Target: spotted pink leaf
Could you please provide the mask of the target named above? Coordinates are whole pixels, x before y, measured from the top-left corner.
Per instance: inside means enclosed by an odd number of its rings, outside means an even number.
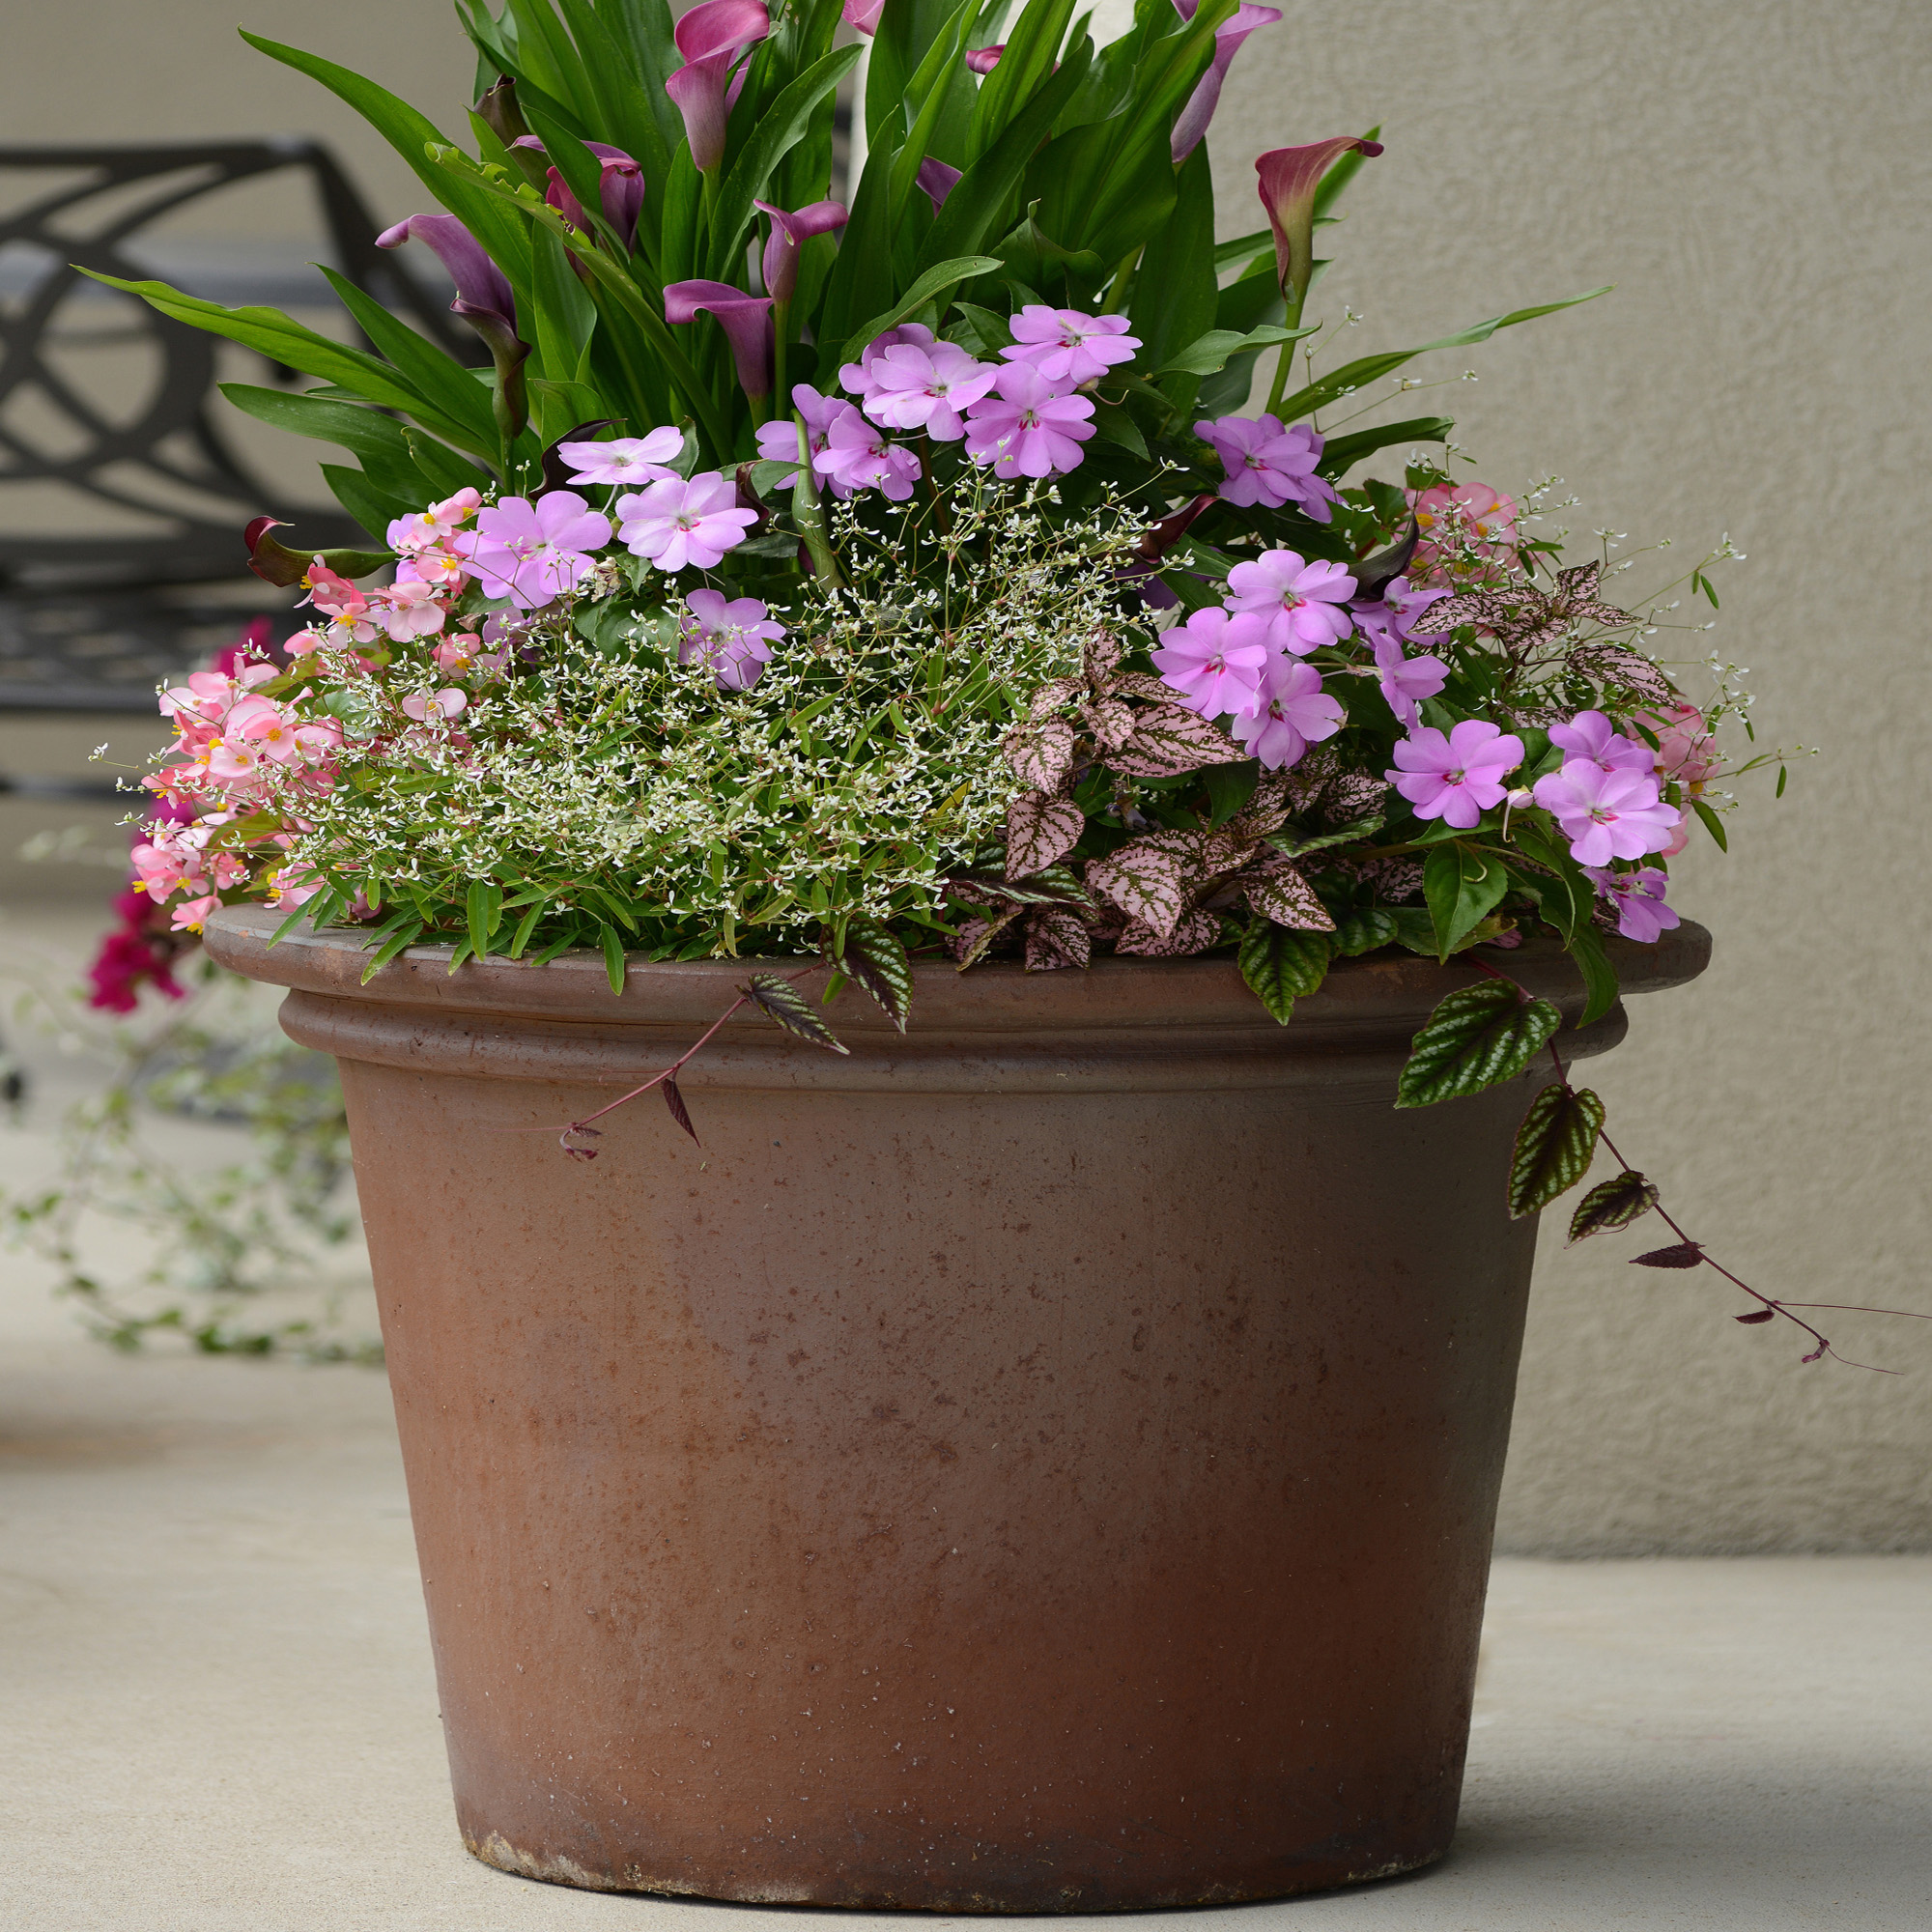
[[[1249,905],[1275,923],[1294,930],[1335,931],[1334,921],[1299,868],[1286,858],[1275,858],[1240,881]]]
[[[1132,737],[1123,746],[1109,753],[1106,762],[1119,774],[1142,777],[1166,777],[1181,775],[1210,765],[1241,761],[1246,755],[1245,751],[1205,718],[1175,704],[1162,704],[1140,713]]]
[[[1017,728],[1006,739],[1004,749],[1009,764],[1022,781],[1043,792],[1057,792],[1073,764],[1076,743],[1073,725],[1065,720],[1050,719]]]
[[[1025,965],[1030,972],[1087,967],[1092,955],[1092,937],[1080,916],[1063,907],[1038,907],[1028,915],[1025,925]]]
[[[1116,952],[1153,957],[1186,956],[1207,951],[1218,942],[1222,923],[1216,915],[1204,911],[1187,913],[1169,933],[1162,933],[1144,921],[1131,920],[1116,944]]]
[[[1010,879],[1020,879],[1058,861],[1071,851],[1085,830],[1085,814],[1072,799],[1032,790],[1016,797],[1008,810],[1006,874]]]
[[[1089,860],[1085,879],[1090,890],[1101,894],[1133,919],[1141,920],[1161,934],[1171,933],[1185,912],[1188,879],[1195,869],[1181,853],[1156,844],[1151,838],[1130,841],[1103,859]]]

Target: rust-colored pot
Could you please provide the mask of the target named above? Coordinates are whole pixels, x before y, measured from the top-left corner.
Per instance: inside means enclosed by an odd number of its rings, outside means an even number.
[[[503,1869],[584,1887],[832,1905],[1032,1913],[1262,1898],[1382,1876],[1439,1859],[1456,1821],[1481,1612],[1536,1230],[1504,1211],[1508,1149],[1541,1067],[1512,1086],[1425,1111],[1390,1105],[1408,1038],[1440,995],[1472,975],[1401,954],[1347,962],[1279,1028],[1223,960],[1107,961],[1087,973],[923,967],[905,1037],[854,990],[833,1011],[849,1059],[797,1042],[759,1018],[732,1022],[682,1080],[702,1148],[649,1095],[610,1119],[594,1164],[566,1158],[549,1131],[666,1065],[728,1006],[743,966],[639,963],[616,999],[598,957],[464,965],[418,948],[359,985],[365,955],[350,934],[268,941],[272,914],[232,909],[209,923],[208,949],[225,967],[289,987],[285,1030],[341,1062],[423,1575],[460,1825],[470,1851]],[[1655,948],[1615,947],[1630,990],[1681,984],[1704,967],[1709,936],[1687,924]],[[1563,956],[1531,943],[1507,963],[1575,1016],[1582,992]],[[1563,1042],[1580,1060],[1623,1036],[1622,1009]]]

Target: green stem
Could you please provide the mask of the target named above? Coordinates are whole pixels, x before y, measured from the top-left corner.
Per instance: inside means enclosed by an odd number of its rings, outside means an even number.
[[[1278,412],[1292,369],[1296,341],[1293,338],[1280,344],[1275,371],[1264,412],[1272,415]],[[1284,326],[1292,331],[1299,330],[1304,298],[1301,293],[1291,291],[1287,292],[1287,310]]]
[[[1145,243],[1129,251],[1122,260],[1108,287],[1100,304],[1102,312],[1111,312],[1122,292],[1125,284],[1140,260]]]
[[[790,304],[788,300],[774,300],[772,312],[774,330],[774,406],[768,414],[761,415],[760,420],[768,420],[788,411],[790,402],[787,375],[788,329]]]
[[[800,468],[793,489],[793,510],[815,573],[822,584],[831,590],[843,587],[834,557],[812,469],[809,434],[802,415],[794,411],[793,417],[797,432]]]

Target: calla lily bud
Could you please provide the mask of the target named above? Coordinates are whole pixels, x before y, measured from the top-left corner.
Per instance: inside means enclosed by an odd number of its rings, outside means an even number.
[[[1005,43],[999,43],[987,47],[971,50],[964,57],[964,64],[969,71],[982,77],[991,73],[997,66],[1005,51]]]
[[[528,418],[522,365],[530,352],[517,334],[513,293],[507,280],[463,223],[453,215],[414,214],[377,237],[377,245],[387,249],[419,240],[439,256],[458,290],[450,308],[469,323],[490,349],[497,376],[495,413],[505,442],[515,439]]]
[[[753,204],[770,217],[771,231],[762,257],[761,271],[766,293],[778,301],[789,302],[796,289],[800,247],[806,241],[844,226],[850,215],[844,204],[827,199],[789,213],[760,200]]]
[[[1215,31],[1213,61],[1174,125],[1171,156],[1176,166],[1184,161],[1202,140],[1216,109],[1224,79],[1235,56],[1254,30],[1283,18],[1280,10],[1266,5],[1245,4]]]
[[[528,141],[529,129],[522,115],[513,79],[499,76],[470,110],[487,125],[533,185],[542,185],[542,172],[527,156],[516,152]]]
[[[962,177],[962,171],[937,159],[928,156],[919,167],[916,178],[916,185],[931,201],[936,214],[942,209],[947,198]]]
[[[644,197],[645,184],[639,165],[624,151],[602,143],[585,142],[581,145],[599,159],[601,211],[605,219],[618,235],[627,250],[635,246],[635,235]],[[588,235],[592,231],[581,204],[554,166],[547,173],[546,201],[579,230]],[[517,149],[544,154],[543,143],[534,135],[525,135],[514,144]]]
[[[1335,137],[1324,141],[1264,153],[1256,159],[1260,195],[1274,232],[1278,280],[1285,296],[1291,295],[1297,311],[1312,278],[1314,205],[1321,180],[1339,157],[1351,150],[1372,157],[1383,152],[1382,144],[1363,137]]]
[[[732,352],[741,386],[754,402],[770,394],[772,386],[771,366],[772,346],[771,297],[754,298],[730,285],[707,280],[689,280],[668,285],[665,292],[666,321],[673,326],[691,323],[698,312],[710,312],[724,330]]]
[[[724,156],[729,111],[743,83],[743,71],[734,76],[731,70],[745,48],[770,35],[770,16],[761,0],[704,0],[677,21],[673,38],[687,64],[666,79],[665,90],[681,113],[693,157],[700,172],[709,174],[721,164]]]

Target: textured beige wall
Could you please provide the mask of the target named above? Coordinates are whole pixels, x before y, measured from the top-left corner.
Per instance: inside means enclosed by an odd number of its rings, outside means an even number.
[[[1351,191],[1323,307],[1363,313],[1351,350],[1419,341],[1503,309],[1616,281],[1613,298],[1435,360],[1481,370],[1480,385],[1444,390],[1476,473],[1506,489],[1552,469],[1584,500],[1573,520],[1698,549],[1728,528],[1751,560],[1724,576],[1720,647],[1754,670],[1761,741],[1822,745],[1779,805],[1753,787],[1727,860],[1700,841],[1679,867],[1678,900],[1718,932],[1717,965],[1699,986],[1634,1006],[1633,1040],[1594,1073],[1621,1146],[1658,1179],[1687,1224],[1772,1293],[1932,1310],[1926,1146],[1927,780],[1925,372],[1932,364],[1932,10],[1879,0],[1492,0],[1483,8],[1286,3],[1287,21],[1248,43],[1216,124],[1223,232],[1259,225],[1248,160],[1255,150],[1383,124],[1388,149]],[[1846,1352],[1905,1371],[1895,1378],[1798,1360],[1787,1333],[1733,1325],[1741,1301],[1713,1277],[1632,1270],[1624,1260],[1659,1237],[1650,1229],[1544,1255],[1502,1523],[1505,1548],[1548,1551],[1932,1548],[1932,1323],[1825,1317]],[[366,67],[455,129],[470,71],[440,0],[78,5],[14,10],[0,95],[9,140],[313,130],[348,149],[354,123],[328,98],[232,41],[230,18]],[[367,148],[354,161],[385,216],[420,205],[400,165]]]

